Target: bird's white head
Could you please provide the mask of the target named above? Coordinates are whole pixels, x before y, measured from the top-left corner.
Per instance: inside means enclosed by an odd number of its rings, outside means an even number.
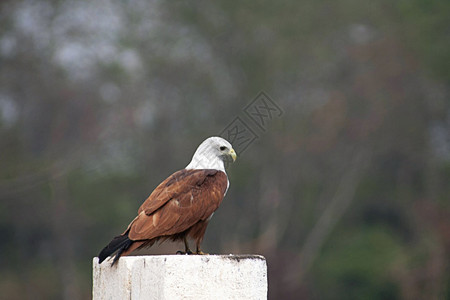
[[[185,169],[216,169],[225,172],[224,162],[231,160],[234,162],[236,158],[236,154],[230,143],[226,140],[220,137],[210,137],[201,143],[195,152],[191,161]]]

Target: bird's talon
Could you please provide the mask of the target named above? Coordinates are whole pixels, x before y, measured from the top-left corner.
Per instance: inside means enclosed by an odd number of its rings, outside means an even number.
[[[185,252],[180,250],[175,253],[178,255],[191,255],[194,253],[190,250],[188,250]]]

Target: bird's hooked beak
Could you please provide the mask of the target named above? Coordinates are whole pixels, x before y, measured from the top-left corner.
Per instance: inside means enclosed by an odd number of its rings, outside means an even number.
[[[235,159],[236,161],[237,155],[234,149],[232,147],[229,152],[229,154],[233,160],[234,163]]]

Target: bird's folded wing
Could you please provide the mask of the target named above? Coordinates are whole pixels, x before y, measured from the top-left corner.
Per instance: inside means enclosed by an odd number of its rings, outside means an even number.
[[[183,232],[198,222],[209,218],[214,211],[218,208],[224,196],[227,186],[227,178],[224,172],[209,169],[189,170],[184,169],[173,174],[160,184],[141,206],[138,211],[138,215],[130,224],[127,229],[130,240],[139,240],[150,239],[161,236],[167,236]]]

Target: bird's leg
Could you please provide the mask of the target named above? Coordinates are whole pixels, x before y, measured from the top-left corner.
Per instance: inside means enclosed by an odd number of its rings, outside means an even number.
[[[187,242],[187,238],[185,235],[184,239],[185,249],[185,253],[188,254],[192,254],[192,252],[189,247],[188,240]]]
[[[190,249],[188,243],[187,238],[185,235],[183,239],[184,240],[185,250],[185,252],[181,251],[177,251],[177,254],[193,254],[193,253]]]
[[[197,242],[196,249],[197,247],[196,254],[199,255],[209,255],[209,253],[204,253],[200,248],[200,242]]]

